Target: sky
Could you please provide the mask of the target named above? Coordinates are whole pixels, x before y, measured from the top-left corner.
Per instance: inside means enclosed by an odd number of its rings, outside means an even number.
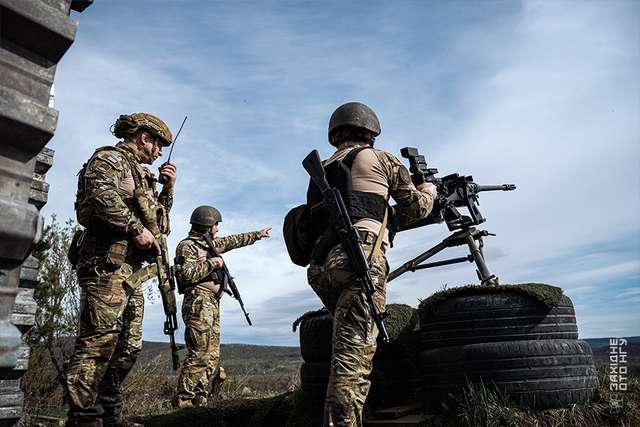
[[[54,165],[46,177],[51,186],[44,217],[72,218],[77,172],[95,148],[117,142],[108,130],[118,115],[142,111],[160,116],[175,132],[185,115],[189,116],[172,156],[179,170],[169,240],[171,249],[188,233],[190,212],[202,203],[216,206],[223,214],[220,236],[273,226],[272,237],[224,255],[255,325],[247,326],[236,302],[226,295],[222,301],[222,343],[298,345],[290,324],[302,313],[322,306],[307,284],[305,269],[290,263],[282,237],[282,220],[289,209],[304,202],[308,177],[300,162],[314,148],[326,159],[334,151],[327,141],[327,124],[333,110],[347,101],[362,101],[377,111],[383,129],[375,145],[400,156],[400,147],[416,146],[442,175],[458,172],[482,184],[516,183],[516,192],[481,193],[480,208],[487,221],[481,227],[497,235],[484,240],[487,265],[503,284],[538,282],[561,286],[574,302],[581,338],[640,335],[640,229],[637,219],[640,201],[640,2],[634,1],[322,1],[152,1],[98,0],[87,11],[71,16],[80,22],[76,40],[57,68],[55,83],[55,108],[61,111],[57,131],[49,146],[56,151]],[[388,302],[414,305],[441,288],[479,282],[472,263],[407,273],[388,285]],[[436,244],[449,235],[444,223],[400,233],[387,256],[392,269]],[[162,307],[157,297],[145,306],[144,340],[164,341]],[[464,256],[464,250],[456,247],[434,259]]]

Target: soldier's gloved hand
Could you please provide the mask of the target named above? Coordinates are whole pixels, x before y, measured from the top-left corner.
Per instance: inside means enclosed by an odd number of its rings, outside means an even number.
[[[220,257],[213,257],[209,259],[209,262],[214,269],[218,269],[222,267],[224,264],[224,260]]]
[[[142,232],[133,238],[134,244],[140,249],[147,249],[151,248],[155,251],[156,255],[160,255],[161,250],[159,245],[152,233],[145,227]]]
[[[270,227],[266,228],[259,230],[258,234],[260,238],[266,238],[270,237],[270,231],[272,228],[273,227]]]
[[[169,189],[173,188],[175,184],[177,176],[177,170],[176,166],[172,163],[163,163],[159,168],[159,173],[166,178],[166,182],[163,184],[164,188]]]
[[[417,190],[430,194],[434,201],[437,197],[437,187],[432,183],[428,182],[424,182],[416,187]]]

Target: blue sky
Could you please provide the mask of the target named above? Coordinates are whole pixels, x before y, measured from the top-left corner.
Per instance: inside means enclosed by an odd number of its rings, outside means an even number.
[[[228,254],[225,258],[236,279],[255,326],[247,327],[235,301],[225,297],[222,306],[222,342],[297,345],[290,324],[299,314],[321,305],[306,283],[305,270],[289,262],[281,236],[282,220],[288,209],[302,202],[308,181],[300,160],[315,147],[326,158],[332,151],[326,139],[328,117],[337,106],[352,99],[367,103],[378,113],[383,129],[376,146],[398,154],[403,146],[417,146],[443,175],[455,172],[472,175],[478,183],[517,183],[516,193],[482,193],[480,209],[488,219],[484,227],[498,235],[486,240],[487,263],[504,283],[543,282],[562,286],[575,303],[581,337],[640,335],[640,230],[637,219],[640,203],[640,31],[640,3],[631,1],[584,2],[360,1],[345,2],[277,1],[98,1],[83,13],[73,15],[80,23],[76,41],[58,67],[55,84],[55,107],[61,111],[58,129],[50,145],[56,152],[56,162],[46,178],[52,187],[44,214],[72,217],[76,173],[95,148],[116,142],[107,130],[119,114],[146,111],[159,115],[176,131],[184,114],[190,115],[174,153],[179,173],[169,241],[173,247],[187,234],[190,211],[200,204],[215,204],[224,214],[221,235],[274,226],[273,238]],[[474,269],[466,264],[404,275],[389,285],[389,301],[412,304],[443,287],[477,282]],[[448,233],[443,224],[400,234],[388,256],[392,268],[441,241]],[[162,341],[162,308],[158,302],[146,305],[144,338]],[[442,256],[461,256],[460,249]]]

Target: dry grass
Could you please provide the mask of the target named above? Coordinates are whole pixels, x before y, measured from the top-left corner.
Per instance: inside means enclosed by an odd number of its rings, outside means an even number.
[[[640,384],[637,377],[629,377],[629,390],[622,393],[614,393],[609,390],[609,380],[605,367],[601,366],[598,370],[599,384],[594,401],[577,404],[566,408],[537,411],[524,410],[514,407],[507,398],[483,386],[468,386],[457,400],[455,407],[451,408],[448,414],[437,417],[433,425],[446,426],[526,427],[590,427],[613,426],[631,427],[640,425]]]

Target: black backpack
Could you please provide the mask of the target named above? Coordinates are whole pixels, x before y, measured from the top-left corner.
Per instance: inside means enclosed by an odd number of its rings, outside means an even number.
[[[324,260],[326,253],[333,246],[335,239],[325,242],[320,253],[313,253],[316,242],[325,232],[329,226],[328,214],[322,207],[322,195],[316,185],[310,180],[307,192],[307,203],[296,207],[290,210],[285,217],[283,227],[283,234],[288,253],[291,259],[296,265],[308,266],[312,259],[316,262]],[[370,147],[357,147],[350,152],[341,160],[332,162],[324,167],[329,185],[339,190],[348,209],[352,221],[361,218],[367,217],[382,220],[386,207],[386,201],[384,197],[361,192],[353,191],[351,180],[351,168],[355,158],[359,152]]]
[[[293,263],[303,267],[309,265],[315,241],[311,235],[310,219],[311,219],[310,213],[306,204],[302,204],[290,210],[285,217],[283,227],[283,234],[288,253]]]

